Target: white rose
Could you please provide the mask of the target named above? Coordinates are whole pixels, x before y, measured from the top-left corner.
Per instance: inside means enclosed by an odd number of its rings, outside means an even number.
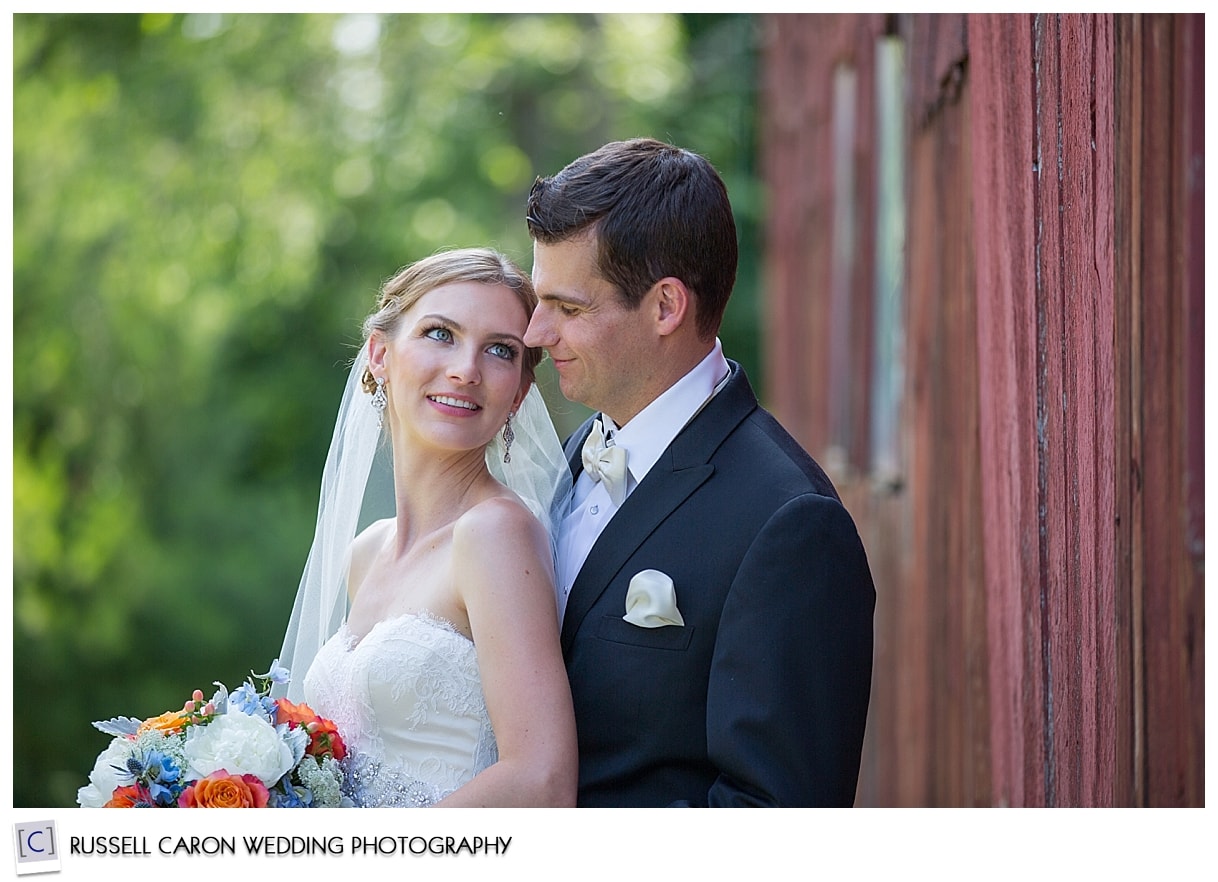
[[[222,769],[233,775],[254,774],[269,788],[294,766],[292,751],[271,724],[259,717],[239,712],[234,712],[219,716],[206,726],[189,728],[185,750],[188,778],[202,778]]]
[[[133,756],[133,742],[123,735],[114,738],[108,747],[98,756],[94,767],[89,776],[90,784],[78,789],[77,802],[82,808],[102,808],[112,798],[113,792],[125,782],[129,782],[130,778],[112,767],[125,767],[126,761]]]

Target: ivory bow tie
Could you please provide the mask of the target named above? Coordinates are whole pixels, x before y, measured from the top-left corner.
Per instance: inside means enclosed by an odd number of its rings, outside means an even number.
[[[582,459],[585,470],[594,481],[603,481],[615,506],[620,506],[624,499],[627,487],[627,453],[625,449],[612,445],[606,445],[602,421],[598,418],[593,424],[593,428],[582,448]]]

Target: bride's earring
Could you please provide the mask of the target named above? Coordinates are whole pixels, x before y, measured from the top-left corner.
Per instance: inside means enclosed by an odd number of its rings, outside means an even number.
[[[383,421],[384,411],[387,405],[387,396],[385,392],[385,381],[384,377],[375,377],[376,389],[371,400],[371,404],[377,413],[377,429],[383,428]]]
[[[515,434],[511,424],[513,413],[509,412],[503,428],[504,455],[503,459],[504,463],[510,463],[511,459],[510,453],[510,449],[515,437]]]

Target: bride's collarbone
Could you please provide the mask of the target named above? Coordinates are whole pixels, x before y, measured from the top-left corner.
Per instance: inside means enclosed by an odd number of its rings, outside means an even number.
[[[452,568],[452,524],[400,542],[392,521],[383,521],[376,525],[376,533],[370,530],[367,542],[353,549],[350,574],[352,599],[369,590],[375,591],[386,586],[393,595],[400,596],[404,587],[421,586],[447,576]]]
[[[439,539],[418,543],[404,555],[379,554],[366,570],[353,598],[347,625],[355,634],[366,634],[379,622],[411,614],[426,614],[449,622],[460,632],[470,637],[469,620],[452,583],[451,534],[447,542]]]

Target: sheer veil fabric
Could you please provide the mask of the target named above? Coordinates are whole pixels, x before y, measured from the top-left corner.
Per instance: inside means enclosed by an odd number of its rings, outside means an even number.
[[[352,541],[363,524],[392,515],[392,474],[391,455],[367,393],[362,389],[361,380],[368,359],[366,345],[352,364],[344,391],[322,477],[314,540],[305,565],[279,658],[292,674],[285,696],[294,703],[304,701],[304,677],[318,651],[344,622],[348,607],[347,576]],[[510,461],[505,463],[502,432],[487,446],[486,459],[492,475],[515,492],[547,528],[554,551],[555,517],[571,486],[569,466],[540,392],[534,382],[512,421],[515,437],[510,450]],[[383,497],[377,511],[377,496]]]

